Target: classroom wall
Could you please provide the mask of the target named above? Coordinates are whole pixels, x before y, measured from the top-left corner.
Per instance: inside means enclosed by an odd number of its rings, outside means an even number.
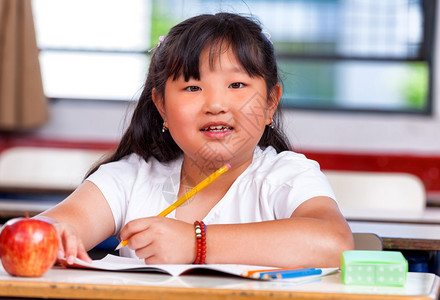
[[[284,110],[284,125],[295,150],[300,151],[333,151],[341,152],[417,154],[426,155],[440,155],[440,112],[437,84],[435,88],[434,111],[432,116],[376,114],[370,113],[345,113]],[[53,139],[88,141],[116,141],[122,133],[130,111],[130,107],[123,103],[103,103],[79,101],[58,101],[53,103],[50,108],[51,120],[49,124],[36,132],[36,136]],[[440,68],[437,63],[435,74],[439,73]]]
[[[434,91],[433,112],[432,116],[370,113],[343,113],[286,109],[284,113],[286,131],[296,151],[330,151],[364,153],[388,153],[434,155],[440,155],[440,100],[438,83],[440,76],[440,61],[435,58],[434,67]],[[118,140],[123,130],[128,107],[125,103],[104,103],[81,101],[58,101],[51,104],[51,119],[49,124],[37,131],[36,135],[48,138],[101,141]],[[440,51],[439,43],[440,37],[440,22],[436,23],[437,28],[435,40],[437,52]],[[439,11],[440,6],[436,6]]]
[[[286,130],[295,150],[300,151],[338,151],[345,152],[417,154],[440,155],[440,110],[438,92],[438,85],[434,86],[434,111],[432,116],[393,115],[383,114],[321,112],[286,110],[284,112]],[[116,141],[122,133],[130,108],[124,103],[103,103],[79,101],[60,101],[52,103],[50,109],[51,119],[48,125],[36,132],[37,136],[53,139],[73,140]],[[437,61],[434,75],[438,78],[440,67]]]

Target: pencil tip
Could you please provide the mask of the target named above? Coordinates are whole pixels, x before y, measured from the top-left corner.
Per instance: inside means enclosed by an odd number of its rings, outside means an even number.
[[[121,243],[117,244],[119,245],[113,250],[115,251],[120,250],[123,246],[123,244]]]

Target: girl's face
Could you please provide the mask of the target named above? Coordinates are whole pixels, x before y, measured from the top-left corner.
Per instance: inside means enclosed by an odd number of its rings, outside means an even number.
[[[191,77],[187,83],[181,75],[176,81],[170,78],[166,82],[164,102],[153,92],[153,99],[160,113],[174,140],[184,153],[184,159],[194,163],[202,170],[214,170],[228,161],[233,166],[249,165],[252,160],[254,150],[262,135],[266,125],[270,123],[281,96],[281,88],[279,84],[275,87],[275,95],[271,101],[267,101],[267,90],[265,80],[260,77],[250,77],[235,57],[232,51],[228,50],[221,53],[211,66],[209,62],[209,50],[203,50],[200,59],[200,81]]]

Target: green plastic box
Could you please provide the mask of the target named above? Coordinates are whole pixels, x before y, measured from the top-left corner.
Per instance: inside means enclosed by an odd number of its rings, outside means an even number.
[[[377,251],[355,250],[342,252],[341,259],[342,282],[347,285],[366,285],[389,286],[401,286],[405,285],[407,278],[408,264],[401,252],[395,251]]]

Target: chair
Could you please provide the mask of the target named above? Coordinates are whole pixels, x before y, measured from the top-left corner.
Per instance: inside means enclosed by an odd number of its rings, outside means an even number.
[[[366,172],[344,171],[324,171],[333,189],[341,211],[346,218],[356,219],[361,218],[384,218],[388,219],[403,218],[415,218],[424,212],[426,205],[426,192],[422,181],[417,177],[411,174],[404,173]]]
[[[380,251],[383,249],[383,245],[382,240],[379,236],[373,233],[353,233],[354,242],[355,246],[355,250],[371,250]]]
[[[13,147],[3,151],[0,155],[0,188],[13,188],[36,189],[59,190],[73,190],[80,184],[88,169],[104,155],[103,151],[76,149],[44,148],[37,147]]]
[[[41,212],[55,205],[69,195],[82,181],[87,171],[104,153],[103,151],[88,150],[80,149],[70,149],[16,146],[8,148],[0,153],[0,218],[9,218],[22,216],[26,213],[32,216]]]

